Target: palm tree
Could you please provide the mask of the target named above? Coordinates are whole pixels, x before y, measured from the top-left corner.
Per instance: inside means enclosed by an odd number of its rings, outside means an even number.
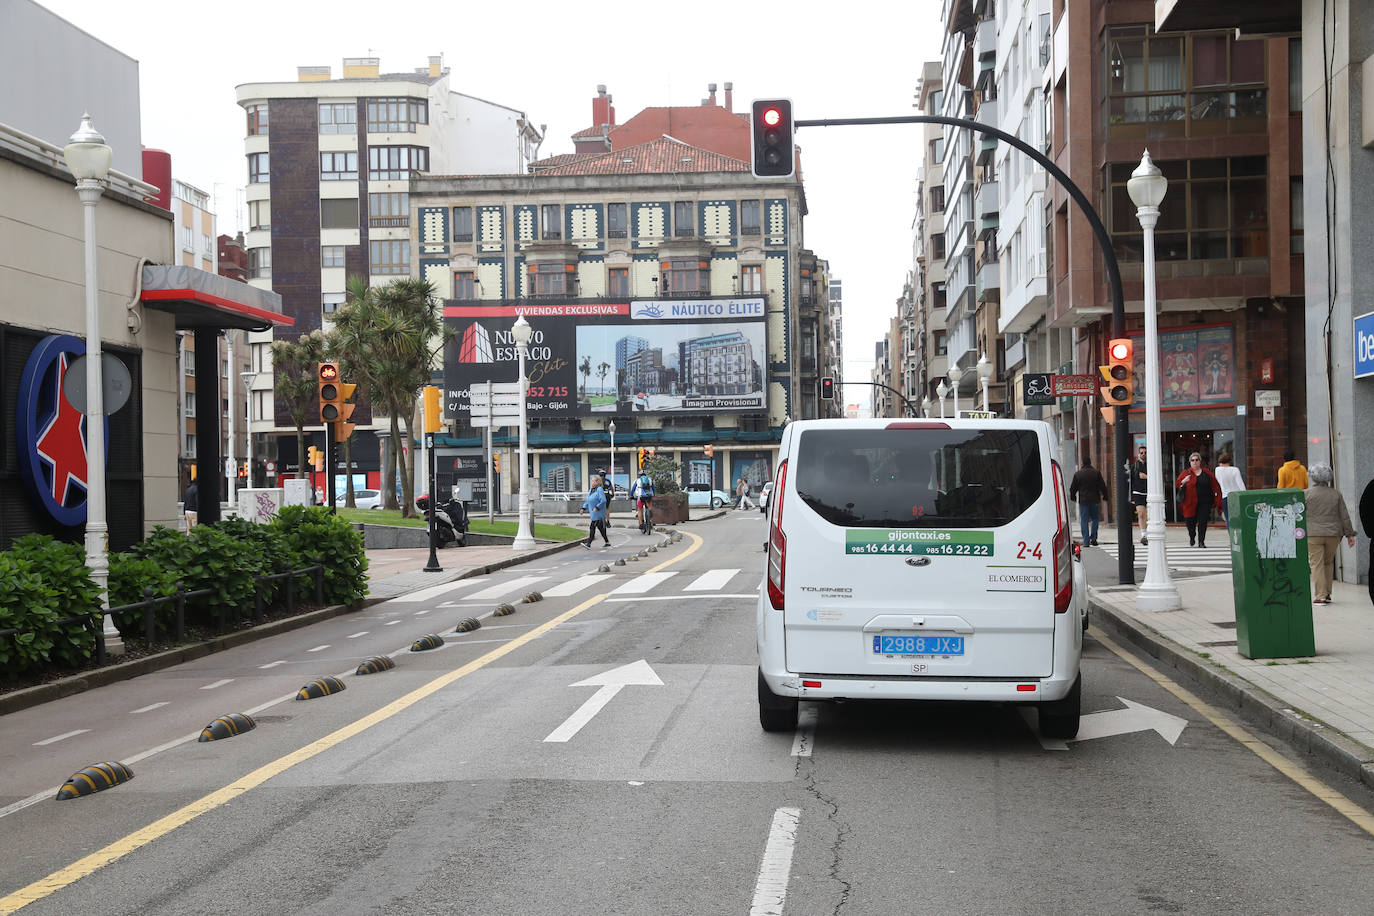
[[[271,347],[274,375],[274,396],[277,403],[283,405],[296,428],[299,468],[298,477],[305,477],[306,451],[304,428],[308,420],[312,427],[318,422],[318,363],[326,357],[326,337],[321,331],[311,331],[294,341],[278,340],[272,342]]]
[[[415,517],[413,472],[409,462],[400,461],[402,440],[400,426],[404,421],[407,443],[414,441],[414,413],[419,390],[432,381],[434,364],[450,331],[446,330],[432,284],[413,278],[399,278],[377,288],[370,288],[360,276],[349,279],[347,301],[334,315],[336,348],[348,373],[374,408],[390,417],[391,448],[382,472],[384,505],[396,509],[394,488],[386,483],[399,475],[402,487],[402,517]]]
[[[586,400],[587,396],[586,385],[592,370],[590,356],[584,356],[578,370],[584,377],[582,397]]]
[[[601,382],[600,389],[601,394],[604,395],[604,380],[611,367],[609,363],[603,361],[603,362],[598,365],[597,370],[600,382]]]

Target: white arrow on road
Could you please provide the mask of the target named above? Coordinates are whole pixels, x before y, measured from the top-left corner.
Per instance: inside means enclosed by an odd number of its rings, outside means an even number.
[[[659,686],[663,683],[644,659],[602,673],[569,686],[576,687],[596,686],[601,688],[545,739],[544,742],[566,742],[576,734],[625,687],[633,685]]]
[[[1093,713],[1081,717],[1078,734],[1072,741],[1077,742],[1143,731],[1154,730],[1173,746],[1187,725],[1187,720],[1124,698],[1117,697],[1127,708]],[[1039,736],[1040,743],[1046,750],[1068,750],[1068,742]]]

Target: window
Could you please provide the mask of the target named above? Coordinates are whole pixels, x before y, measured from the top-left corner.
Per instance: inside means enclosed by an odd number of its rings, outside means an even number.
[[[247,134],[251,136],[264,135],[268,134],[269,116],[268,104],[250,106],[246,109],[247,119]]]
[[[321,228],[357,229],[359,225],[358,198],[327,198],[320,201],[321,215]]]
[[[761,201],[756,199],[740,201],[740,229],[741,235],[757,236],[761,234]]]
[[[930,159],[933,164],[938,164],[942,162],[944,157],[944,139],[941,137],[930,141]]]
[[[428,148],[409,146],[377,146],[368,148],[369,164],[368,180],[408,180],[413,172],[423,172],[428,170]]]
[[[324,293],[322,297],[322,313],[325,315],[334,315],[346,302],[346,293]]]
[[[625,267],[613,268],[608,269],[608,292],[611,297],[625,297],[630,296],[629,269]]]
[[[374,275],[408,275],[410,271],[409,240],[374,240],[369,242],[370,254],[370,272]]]
[[[741,272],[741,292],[750,293],[763,293],[762,265],[756,264],[742,265]]]
[[[181,245],[184,250],[194,251],[194,238],[193,229],[189,226],[181,226]]]
[[[320,157],[320,180],[324,181],[337,180],[356,180],[358,176],[358,154],[354,152],[321,152]]]
[[[540,207],[541,219],[541,239],[562,239],[561,206],[557,204],[545,204]]]
[[[249,183],[265,183],[270,180],[269,163],[269,153],[254,153],[247,156],[249,177]]]
[[[947,336],[947,331],[942,329],[937,329],[934,333],[933,337],[934,343],[934,351],[936,356],[944,356],[948,354]]]
[[[671,296],[700,295],[709,293],[709,262],[702,260],[674,259],[662,264],[662,294]]]
[[[674,202],[674,235],[681,237],[692,237],[695,233],[695,205],[691,202]]]
[[[409,225],[409,207],[408,192],[369,193],[369,225],[373,227],[404,227]]]
[[[607,237],[614,239],[623,239],[628,237],[628,226],[627,203],[609,203],[607,207],[607,220],[608,224]]]
[[[189,458],[193,458],[197,457],[196,446],[196,438],[195,434],[187,434],[186,439],[186,449],[185,456]]]
[[[456,271],[454,275],[453,290],[453,297],[457,299],[472,299],[476,298],[475,288],[476,290],[475,276],[472,271]]]
[[[1305,249],[1304,236],[1303,189],[1303,177],[1299,175],[1290,178],[1290,254],[1304,254]]]
[[[943,185],[935,185],[930,192],[930,211],[933,213],[943,212],[945,208],[945,190]]]
[[[425,100],[405,98],[375,98],[366,101],[367,130],[372,133],[415,132],[418,125],[427,123],[427,104]]]
[[[1288,79],[1289,109],[1290,113],[1300,113],[1302,109],[1301,52],[1301,38],[1290,38],[1288,42]]]
[[[270,228],[270,201],[262,200],[248,202],[249,229],[253,230]]]
[[[339,245],[330,245],[321,247],[321,263],[322,267],[345,267],[345,246]]]
[[[938,282],[932,284],[932,308],[938,309],[945,308],[947,303],[947,285],[944,281]]]
[[[473,211],[471,206],[453,207],[452,215],[453,235],[452,241],[457,242],[470,242],[474,239],[473,230]]]
[[[532,282],[532,296],[553,296],[566,295],[568,291],[568,278],[571,274],[572,265],[561,263],[543,263],[530,265],[530,278]]]
[[[945,237],[944,233],[936,233],[931,236],[932,260],[943,261],[946,257],[946,250]]]
[[[355,102],[345,103],[320,103],[319,108],[319,134],[356,134],[357,107]]]
[[[1156,163],[1171,185],[1155,231],[1156,257],[1160,260],[1202,260],[1268,256],[1267,186],[1265,156],[1206,159],[1166,160]],[[1119,262],[1143,260],[1143,234],[1125,186],[1136,164],[1121,163],[1110,166],[1110,228]]]
[[[248,249],[248,277],[253,278],[271,278],[271,251],[270,247]]]
[[[184,412],[184,417],[193,418],[196,416],[196,393],[189,391],[185,393]]]

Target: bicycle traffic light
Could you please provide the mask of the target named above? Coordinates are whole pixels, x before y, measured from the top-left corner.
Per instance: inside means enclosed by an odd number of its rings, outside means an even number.
[[[1110,405],[1130,407],[1134,399],[1134,378],[1133,342],[1130,338],[1110,339],[1108,347],[1108,364],[1099,366],[1099,371],[1107,384],[1099,388],[1105,402]]]
[[[424,420],[424,433],[438,433],[442,428],[440,388],[436,386],[426,386],[423,390]]]
[[[751,128],[752,172],[755,177],[784,178],[794,175],[794,154],[792,104],[787,98],[786,99],[757,100],[752,103]]]
[[[340,384],[339,365],[334,362],[320,362],[317,374],[320,418],[322,423],[333,423],[339,418],[339,408],[342,402]]]
[[[821,382],[821,398],[824,400],[833,400],[835,396],[835,385],[833,377],[822,377]]]

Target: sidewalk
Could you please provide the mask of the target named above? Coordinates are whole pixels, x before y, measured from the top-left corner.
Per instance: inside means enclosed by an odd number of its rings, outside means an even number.
[[[1088,587],[1093,622],[1213,691],[1213,701],[1364,783],[1374,787],[1374,613],[1366,586],[1334,582],[1331,605],[1313,607],[1316,657],[1250,660],[1240,655],[1236,643],[1234,596],[1231,574],[1227,573],[1173,578],[1183,604],[1181,611],[1143,612],[1135,609],[1136,587],[1127,585]],[[1170,530],[1166,540],[1169,550],[1186,546],[1186,532]],[[1223,540],[1215,546],[1226,551]],[[1138,566],[1137,581],[1144,579]]]

